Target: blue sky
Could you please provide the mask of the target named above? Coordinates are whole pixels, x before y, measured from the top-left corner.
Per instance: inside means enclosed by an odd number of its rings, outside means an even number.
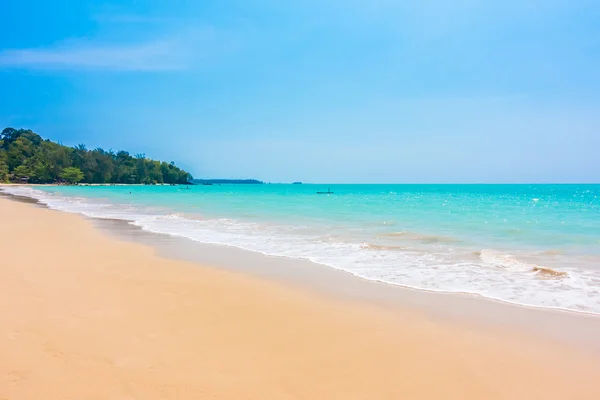
[[[270,0],[169,1],[143,0],[90,2],[81,0],[20,2],[9,0],[0,3],[3,24],[0,44],[0,126],[28,127],[48,138],[68,144],[86,143],[89,147],[122,148],[158,159],[173,160],[199,177],[256,178],[269,181],[362,182],[600,182],[600,2],[572,0],[441,1],[343,0],[290,2]]]

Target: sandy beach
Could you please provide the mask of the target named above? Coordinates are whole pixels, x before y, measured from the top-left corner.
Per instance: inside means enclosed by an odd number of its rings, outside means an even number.
[[[282,283],[204,265],[160,257],[152,247],[118,240],[96,229],[88,219],[0,197],[0,364],[0,399],[400,399],[595,399],[600,398],[600,359],[577,347],[513,329],[477,328],[432,318],[411,307],[383,307],[365,302],[337,300]]]

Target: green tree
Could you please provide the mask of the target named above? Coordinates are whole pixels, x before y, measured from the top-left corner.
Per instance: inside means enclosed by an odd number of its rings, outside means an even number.
[[[31,171],[30,170],[26,165],[20,165],[13,170],[13,174],[17,179],[21,180],[26,179],[28,180],[31,175]]]
[[[49,170],[49,178],[47,182],[55,182],[60,176],[61,171],[65,168],[72,166],[71,156],[73,151],[68,147],[57,144],[47,140],[42,143],[41,149],[42,157]]]
[[[114,171],[114,165],[112,155],[100,148],[97,148],[92,151],[92,156],[95,160],[96,167],[92,179],[92,183],[107,183],[111,181]]]
[[[17,179],[27,178],[30,183],[51,183],[61,178],[65,179],[62,173],[72,167],[84,174],[80,179],[78,174],[71,173],[70,177],[89,183],[186,183],[192,179],[190,174],[175,166],[173,162],[169,163],[156,161],[146,158],[145,154],[138,154],[134,157],[125,151],[114,152],[101,149],[88,150],[84,144],[80,144],[74,147],[69,147],[43,139],[33,131],[24,129],[6,128],[0,132],[0,181],[5,181],[13,177]]]
[[[68,167],[64,169],[60,175],[61,178],[72,184],[74,184],[78,183],[83,180],[84,176],[83,172],[78,168],[76,167]]]
[[[7,182],[9,177],[9,171],[8,166],[6,162],[6,153],[2,148],[2,141],[0,141],[0,182]]]

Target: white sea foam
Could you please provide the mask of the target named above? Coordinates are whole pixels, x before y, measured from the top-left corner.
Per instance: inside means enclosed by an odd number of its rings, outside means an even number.
[[[502,268],[516,272],[525,272],[530,271],[539,266],[519,260],[510,254],[495,250],[489,249],[484,249],[479,252],[479,258],[486,264],[497,267]]]
[[[600,314],[600,297],[597,293],[600,280],[600,272],[581,268],[561,268],[557,270],[523,261],[513,254],[491,249],[480,250],[475,257],[472,253],[457,253],[439,246],[439,242],[426,249],[408,246],[386,245],[353,241],[349,238],[328,236],[325,232],[307,226],[300,228],[288,225],[272,225],[221,218],[206,218],[180,213],[166,213],[130,204],[113,204],[99,200],[77,197],[66,197],[27,187],[9,187],[4,190],[10,193],[32,197],[54,209],[83,214],[90,217],[118,219],[125,220],[148,231],[182,237],[204,243],[232,246],[269,255],[308,259],[314,262],[345,271],[366,279],[427,290],[478,294],[495,299],[529,306],[555,308]]]

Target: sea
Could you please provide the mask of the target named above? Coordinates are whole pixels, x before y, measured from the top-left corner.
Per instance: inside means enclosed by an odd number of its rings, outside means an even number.
[[[424,290],[474,294],[521,305],[600,314],[600,185],[517,185],[301,184],[222,185],[168,186],[53,186],[5,187],[5,191],[34,198],[53,209],[82,214],[91,217],[123,220],[146,231],[182,237],[204,243],[235,247],[267,255],[303,259],[344,271],[365,279]]]

